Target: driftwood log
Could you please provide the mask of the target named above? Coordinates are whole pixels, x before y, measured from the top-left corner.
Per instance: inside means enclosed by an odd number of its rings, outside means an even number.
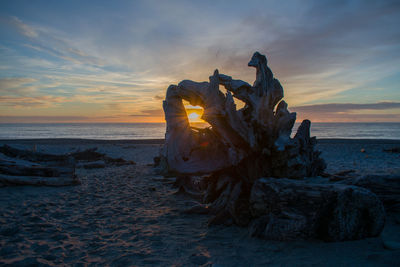
[[[15,185],[55,186],[75,185],[80,183],[75,174],[75,160],[73,157],[66,155],[54,155],[18,149],[5,145],[0,148],[0,153],[6,156],[7,158],[4,157],[0,158],[0,186]]]
[[[379,235],[385,224],[385,212],[382,204],[376,195],[361,187],[336,184],[319,184],[302,181],[295,181],[287,179],[271,179],[262,178],[255,182],[252,189],[250,199],[250,209],[255,219],[251,226],[251,234],[268,238],[282,240],[305,238],[317,238],[329,241],[335,241],[350,240]]]
[[[160,156],[155,160],[158,170],[166,175],[177,175],[178,192],[200,199],[202,203],[186,211],[190,213],[212,214],[209,224],[233,224],[249,227],[251,235],[272,239],[281,240],[303,238],[318,238],[330,241],[350,240],[379,235],[385,222],[385,213],[381,202],[375,194],[365,189],[349,185],[329,185],[311,182],[302,178],[322,175],[326,165],[319,152],[315,150],[316,138],[310,136],[310,121],[304,119],[293,138],[291,134],[297,114],[289,112],[287,104],[283,99],[283,88],[268,66],[266,57],[256,51],[247,66],[256,68],[256,80],[252,86],[246,82],[234,79],[215,70],[208,82],[197,82],[186,80],[168,87],[165,100],[163,104],[167,126],[164,146]],[[205,110],[201,118],[212,126],[201,131],[190,126],[182,99],[194,106],[200,106]],[[246,104],[242,109],[237,110],[234,98],[241,100]],[[226,95],[219,90],[219,86],[224,86],[227,91]]]
[[[133,161],[127,161],[121,158],[112,158],[102,153],[96,152],[97,148],[94,148],[62,155],[58,155],[48,154],[26,150],[17,149],[7,145],[0,147],[0,154],[5,156],[0,158],[0,186],[13,185],[59,186],[74,185],[80,183],[75,174],[75,167],[82,167],[87,169],[98,168],[103,168],[109,165],[116,166],[135,164]]]
[[[400,211],[400,175],[366,175],[366,176],[350,178],[341,181],[340,183],[345,184],[352,185],[360,187],[365,188],[376,194],[383,203],[387,211]]]

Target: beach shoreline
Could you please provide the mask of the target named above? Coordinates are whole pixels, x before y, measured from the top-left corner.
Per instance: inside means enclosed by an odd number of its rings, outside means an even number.
[[[395,266],[400,256],[400,212],[387,210],[387,221],[383,232],[380,236],[361,240],[331,243],[315,240],[282,242],[250,238],[246,229],[234,226],[208,226],[208,215],[187,214],[183,212],[195,204],[194,200],[177,193],[177,189],[173,187],[174,177],[167,178],[156,174],[152,165],[154,156],[158,156],[164,139],[130,140],[51,139],[0,140],[0,145],[6,144],[18,148],[53,154],[63,154],[94,148],[110,157],[133,161],[137,164],[89,169],[78,166],[75,172],[82,185],[59,187],[10,186],[0,188],[0,264],[22,265],[37,264],[49,265],[78,264],[98,264],[151,266],[155,265],[196,266],[293,265],[307,266],[311,265],[354,266]],[[375,175],[400,177],[400,154],[386,151],[400,146],[400,140],[363,139],[318,139],[317,148],[328,165],[326,172],[332,174],[343,171],[353,171],[354,176]]]

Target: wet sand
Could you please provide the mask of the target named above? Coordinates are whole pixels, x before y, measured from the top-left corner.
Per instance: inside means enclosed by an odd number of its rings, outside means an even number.
[[[90,169],[78,168],[77,173],[82,185],[56,188],[23,186],[0,188],[0,265],[72,265],[153,266],[263,266],[267,265],[292,266],[397,266],[400,258],[400,214],[395,211],[388,211],[388,220],[381,236],[362,240],[333,243],[326,243],[318,240],[308,241],[282,242],[263,240],[248,237],[246,228],[219,226],[207,227],[208,215],[183,214],[183,211],[193,205],[193,200],[174,193],[178,190],[172,187],[173,178],[165,178],[155,174],[151,164],[160,149],[161,141],[133,141],[54,140],[0,140],[0,146],[5,143],[18,148],[32,149],[35,144],[37,151],[59,154],[96,147],[98,151],[111,156],[136,161],[136,165]],[[327,172],[333,173],[345,170],[354,170],[358,174],[396,175],[400,177],[400,154],[382,151],[400,146],[400,141],[374,140],[320,140],[318,147],[328,164]]]

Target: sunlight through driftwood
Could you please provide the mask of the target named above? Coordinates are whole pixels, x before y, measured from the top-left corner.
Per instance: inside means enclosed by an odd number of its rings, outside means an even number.
[[[385,220],[383,205],[377,196],[370,191],[353,186],[333,184],[327,185],[323,181],[315,182],[290,180],[322,175],[326,165],[320,157],[320,152],[315,150],[316,138],[310,136],[311,123],[308,119],[302,122],[293,138],[291,134],[296,118],[296,113],[289,112],[287,103],[283,100],[283,88],[268,66],[266,57],[256,52],[247,65],[256,69],[256,79],[253,86],[241,80],[236,80],[215,70],[208,82],[197,82],[185,80],[176,85],[169,85],[163,106],[167,125],[164,147],[158,161],[158,169],[165,174],[178,175],[179,192],[202,199],[203,204],[187,212],[212,213],[211,224],[235,224],[249,227],[250,235],[279,240],[306,238],[318,238],[330,241],[356,239],[377,235],[382,231]],[[193,106],[201,106],[204,110],[201,118],[212,126],[203,130],[192,127],[191,122],[199,118],[199,113],[193,111],[185,112],[183,101],[187,101]],[[245,103],[244,107],[238,110],[235,105],[234,97]],[[224,94],[219,89],[220,84],[228,91]]]

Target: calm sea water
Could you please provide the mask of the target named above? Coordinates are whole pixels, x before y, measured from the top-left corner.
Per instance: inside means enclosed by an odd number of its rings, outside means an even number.
[[[60,123],[58,124],[0,124],[0,139],[27,139],[50,138],[72,138],[95,139],[159,139],[164,138],[165,130],[165,123]],[[400,123],[312,123],[311,134],[320,138],[337,138],[360,139],[395,139],[400,140]],[[297,123],[293,129],[297,129],[298,125]]]

